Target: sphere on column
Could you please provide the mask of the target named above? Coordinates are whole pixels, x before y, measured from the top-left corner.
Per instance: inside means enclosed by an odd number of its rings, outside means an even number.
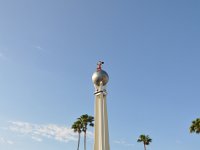
[[[95,85],[98,86],[99,86],[101,81],[102,81],[103,85],[106,85],[107,84],[109,80],[109,76],[108,76],[107,72],[106,72],[103,70],[99,70],[95,72],[94,72],[92,76],[92,80]]]

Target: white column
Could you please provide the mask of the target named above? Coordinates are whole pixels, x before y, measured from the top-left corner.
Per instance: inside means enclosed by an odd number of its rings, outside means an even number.
[[[106,100],[106,90],[102,87],[102,83],[101,86],[97,89],[99,89],[98,92],[95,93],[95,127],[94,125],[95,130],[94,137],[95,135],[94,142],[94,150],[110,150],[109,141],[108,121],[107,111]]]

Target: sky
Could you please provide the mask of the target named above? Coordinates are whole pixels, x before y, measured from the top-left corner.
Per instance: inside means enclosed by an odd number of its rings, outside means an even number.
[[[96,63],[100,60],[105,62],[103,68],[108,73],[110,78],[107,88],[108,93],[107,100],[109,123],[110,144],[111,150],[142,150],[144,146],[136,141],[140,134],[146,134],[152,138],[152,142],[146,149],[151,150],[191,150],[200,148],[200,135],[190,134],[189,129],[192,120],[200,117],[200,77],[200,18],[200,0],[194,0],[111,0],[107,1],[77,0],[0,0],[0,149],[5,150],[72,150],[77,148],[77,136],[70,128],[75,119],[83,114],[94,115],[94,88],[91,77],[96,68]],[[89,128],[87,139],[87,150],[93,150],[93,128]],[[82,136],[80,150],[83,150],[83,138]]]

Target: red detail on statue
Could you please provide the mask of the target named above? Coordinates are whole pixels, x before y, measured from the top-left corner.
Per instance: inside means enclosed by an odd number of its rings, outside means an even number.
[[[101,71],[102,69],[102,64],[104,64],[104,62],[100,61],[97,63],[97,71]]]

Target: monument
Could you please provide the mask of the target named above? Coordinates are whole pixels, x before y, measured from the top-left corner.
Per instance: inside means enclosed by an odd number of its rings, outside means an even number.
[[[106,98],[107,93],[106,88],[106,84],[108,83],[109,77],[107,73],[103,70],[102,69],[102,64],[104,64],[104,62],[99,61],[97,64],[97,68],[95,72],[93,73],[92,78],[93,84],[94,82],[95,91],[94,96],[95,94],[95,114],[94,139],[94,150],[110,150],[109,141],[108,121],[107,109]]]

